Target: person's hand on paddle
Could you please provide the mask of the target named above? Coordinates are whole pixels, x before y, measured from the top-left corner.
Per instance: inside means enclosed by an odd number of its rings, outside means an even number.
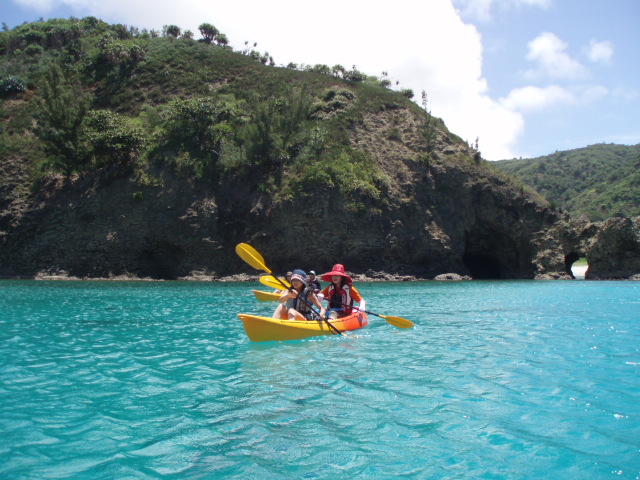
[[[279,302],[282,303],[286,302],[287,300],[297,298],[298,294],[296,290],[294,289],[288,289],[290,290],[286,290],[282,291],[281,298],[280,296]]]

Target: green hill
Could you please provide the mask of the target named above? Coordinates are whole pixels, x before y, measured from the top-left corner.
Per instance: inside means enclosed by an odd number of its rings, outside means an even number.
[[[516,176],[525,183],[533,187],[555,206],[568,211],[573,217],[577,218],[585,216],[592,221],[600,221],[613,216],[640,216],[640,144],[632,146],[609,144],[596,144],[582,148],[554,153],[550,155],[528,159],[498,161],[493,163],[499,168],[508,173]]]
[[[495,167],[428,112],[426,92],[418,106],[409,90],[394,91],[387,77],[375,77],[337,65],[276,65],[271,57],[250,47],[235,51],[212,24],[200,25],[201,39],[170,24],[161,33],[105,23],[95,18],[38,21],[0,33],[0,277],[71,276],[93,278],[210,278],[248,268],[232,252],[238,242],[253,241],[279,271],[314,261],[313,269],[335,264],[337,258],[359,272],[394,272],[430,278],[445,272],[483,278],[528,278],[566,275],[563,255],[545,253],[557,241],[538,235],[562,220],[540,195]]]
[[[56,174],[70,179],[79,177],[114,178],[136,174],[141,184],[161,180],[149,177],[156,166],[177,175],[213,184],[226,173],[251,168],[261,180],[261,188],[277,199],[321,180],[337,186],[346,197],[355,199],[364,195],[378,195],[383,180],[367,156],[349,146],[348,133],[368,113],[405,108],[424,118],[423,138],[426,151],[431,151],[436,129],[448,133],[441,119],[433,118],[411,100],[413,91],[391,91],[389,81],[366,75],[355,68],[321,65],[276,67],[270,55],[248,48],[234,52],[224,35],[208,23],[200,25],[201,39],[194,41],[192,33],[171,25],[158,32],[107,24],[93,17],[78,19],[54,19],[22,25],[0,35],[0,156],[20,160],[35,186]],[[401,137],[398,126],[390,125],[386,134],[390,139]],[[358,182],[344,180],[347,172],[360,172]],[[310,161],[323,163],[321,172]]]

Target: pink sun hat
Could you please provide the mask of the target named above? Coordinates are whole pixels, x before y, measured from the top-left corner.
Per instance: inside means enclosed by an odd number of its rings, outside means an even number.
[[[324,281],[328,282],[332,282],[332,275],[338,275],[346,278],[346,283],[351,284],[353,280],[346,274],[345,267],[341,264],[335,264],[330,272],[322,274],[320,278]]]

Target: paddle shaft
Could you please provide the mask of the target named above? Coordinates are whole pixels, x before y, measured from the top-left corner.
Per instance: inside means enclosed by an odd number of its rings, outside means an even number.
[[[413,322],[403,318],[399,317],[386,316],[378,314],[365,310],[361,309],[356,306],[352,306],[348,304],[342,303],[343,306],[347,306],[360,311],[367,314],[376,316],[383,319],[388,323],[399,328],[411,328],[414,326]]]

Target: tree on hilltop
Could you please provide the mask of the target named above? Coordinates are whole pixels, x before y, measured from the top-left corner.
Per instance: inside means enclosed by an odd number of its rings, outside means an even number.
[[[229,41],[227,37],[224,33],[219,33],[216,37],[216,41],[220,46],[224,47],[228,45]]]
[[[218,29],[213,25],[209,23],[203,23],[199,26],[199,30],[202,36],[202,41],[209,44],[213,42],[220,33]]]
[[[181,32],[181,28],[175,25],[164,25],[163,30],[164,36],[171,36],[176,38],[180,36]]]

